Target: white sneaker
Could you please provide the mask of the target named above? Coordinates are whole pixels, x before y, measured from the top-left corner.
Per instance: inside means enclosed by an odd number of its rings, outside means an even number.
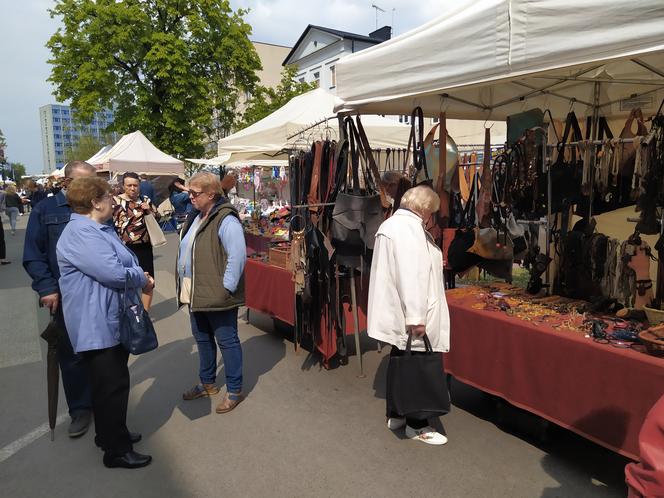
[[[406,426],[405,435],[410,439],[420,441],[427,444],[434,445],[445,445],[448,441],[447,437],[435,431],[435,429],[429,426],[419,429],[414,429],[409,426]]]
[[[406,419],[404,418],[390,417],[387,421],[387,428],[394,431],[400,429],[406,425]]]

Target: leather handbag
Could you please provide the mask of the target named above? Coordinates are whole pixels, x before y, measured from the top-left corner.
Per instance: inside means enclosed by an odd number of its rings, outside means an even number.
[[[130,275],[126,275],[125,285],[119,323],[119,341],[128,352],[135,355],[139,355],[153,350],[158,347],[158,342],[154,327],[148,313],[145,309],[138,293],[133,291],[130,293],[135,295],[135,299],[132,300],[127,288],[127,282]]]
[[[331,236],[331,241],[338,255],[351,257],[365,255],[368,250],[373,250],[376,232],[384,219],[381,198],[371,171],[360,167],[360,154],[371,154],[370,150],[364,150],[356,128],[351,117],[347,117],[344,121],[346,136],[341,146],[343,155],[345,149],[346,157],[341,156],[337,173],[337,185],[334,209],[332,213]],[[361,185],[359,175],[361,168],[365,185]],[[348,167],[350,162],[350,172]]]
[[[563,212],[579,202],[583,199],[582,184],[583,164],[580,157],[577,157],[575,147],[572,151],[572,156],[569,161],[565,161],[565,144],[569,141],[582,141],[583,137],[575,113],[570,111],[567,117],[562,139],[558,147],[558,156],[556,162],[550,166],[550,177],[552,197],[551,202],[551,213]],[[547,211],[547,174],[539,176],[538,187],[538,215],[545,215]]]
[[[412,335],[409,333],[406,349],[401,355],[390,355],[387,376],[387,417],[411,417],[421,419],[440,416],[448,413],[450,409],[450,401],[448,388],[444,371],[442,354],[433,352],[430,341],[427,335],[423,335],[426,351],[413,353],[411,349]]]
[[[414,186],[423,185],[427,185],[433,188],[433,181],[430,175],[427,167],[426,152],[424,134],[424,117],[422,107],[416,107],[413,111],[411,117],[411,130],[409,140],[408,149],[405,158],[407,163],[409,153],[413,152],[413,159],[412,163],[413,169],[413,179],[412,183]],[[405,164],[403,169],[407,171],[407,164]]]
[[[514,256],[512,239],[505,234],[499,236],[498,232],[493,227],[485,228],[474,227],[475,239],[473,245],[468,250],[468,252],[475,254],[484,259],[493,260],[512,260]]]

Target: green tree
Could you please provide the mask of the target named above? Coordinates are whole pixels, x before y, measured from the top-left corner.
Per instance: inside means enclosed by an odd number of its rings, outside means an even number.
[[[283,106],[293,98],[303,93],[313,90],[317,86],[313,83],[305,83],[296,81],[295,78],[297,71],[297,67],[293,65],[288,65],[282,70],[280,84],[275,88],[265,87],[258,84],[247,103],[247,107],[244,113],[241,128],[246,127],[262,119]]]
[[[111,143],[110,139],[99,140],[95,135],[81,135],[78,141],[72,144],[72,146],[68,147],[64,150],[64,162],[66,163],[77,160],[86,160],[95,154],[105,145]]]
[[[236,107],[241,94],[252,91],[257,80],[256,73],[261,67],[260,60],[249,38],[251,27],[244,20],[245,10],[232,11],[228,0],[57,0],[54,8],[49,11],[52,17],[61,17],[63,26],[48,41],[47,46],[51,52],[52,71],[49,79],[55,86],[55,95],[61,102],[70,99],[81,121],[90,121],[95,111],[113,107],[116,119],[109,130],[125,133],[139,129],[164,151],[182,157],[199,157],[203,152],[205,142],[232,129],[236,119]]]
[[[21,182],[22,177],[26,175],[26,168],[24,164],[17,162],[15,163],[10,163],[6,169],[12,173],[9,175],[17,184]]]

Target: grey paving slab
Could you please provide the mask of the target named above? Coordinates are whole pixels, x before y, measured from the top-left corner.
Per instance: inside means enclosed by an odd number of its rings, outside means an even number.
[[[186,311],[175,309],[172,270],[175,245],[171,235],[168,246],[159,250],[154,316],[161,344],[158,350],[131,360],[132,387],[128,419],[131,430],[142,431],[144,438],[136,449],[154,455],[154,464],[142,470],[106,470],[101,463],[101,453],[93,445],[91,432],[78,441],[66,438],[66,423],[58,426],[54,443],[44,434],[0,464],[1,496],[100,497],[255,497],[343,496],[548,497],[625,497],[622,470],[626,460],[562,429],[549,427],[547,440],[540,440],[540,420],[509,407],[496,408],[493,399],[459,382],[453,385],[454,409],[442,420],[450,442],[444,447],[431,447],[404,439],[403,434],[390,432],[384,424],[384,378],[387,348],[379,354],[370,340],[363,338],[366,378],[358,378],[355,363],[326,372],[307,351],[295,352],[290,341],[274,329],[270,319],[252,312],[250,323],[239,321],[245,361],[245,386],[249,396],[235,411],[221,416],[213,412],[220,397],[183,402],[181,392],[196,382],[198,361]],[[0,387],[3,393],[0,430],[0,451],[46,421],[42,361],[0,368]]]

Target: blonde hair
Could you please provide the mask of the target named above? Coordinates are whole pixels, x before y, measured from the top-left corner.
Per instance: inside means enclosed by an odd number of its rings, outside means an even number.
[[[401,199],[400,206],[401,208],[405,208],[419,213],[426,211],[433,213],[439,209],[440,205],[440,199],[437,193],[429,187],[424,185],[420,185],[412,188],[406,191]]]
[[[15,186],[13,185],[8,185],[5,190],[7,193],[12,194],[16,194],[17,191]]]
[[[195,184],[201,187],[204,193],[211,193],[215,195],[215,197],[222,197],[224,193],[221,182],[216,174],[208,172],[199,172],[192,176],[189,181],[190,186]]]

